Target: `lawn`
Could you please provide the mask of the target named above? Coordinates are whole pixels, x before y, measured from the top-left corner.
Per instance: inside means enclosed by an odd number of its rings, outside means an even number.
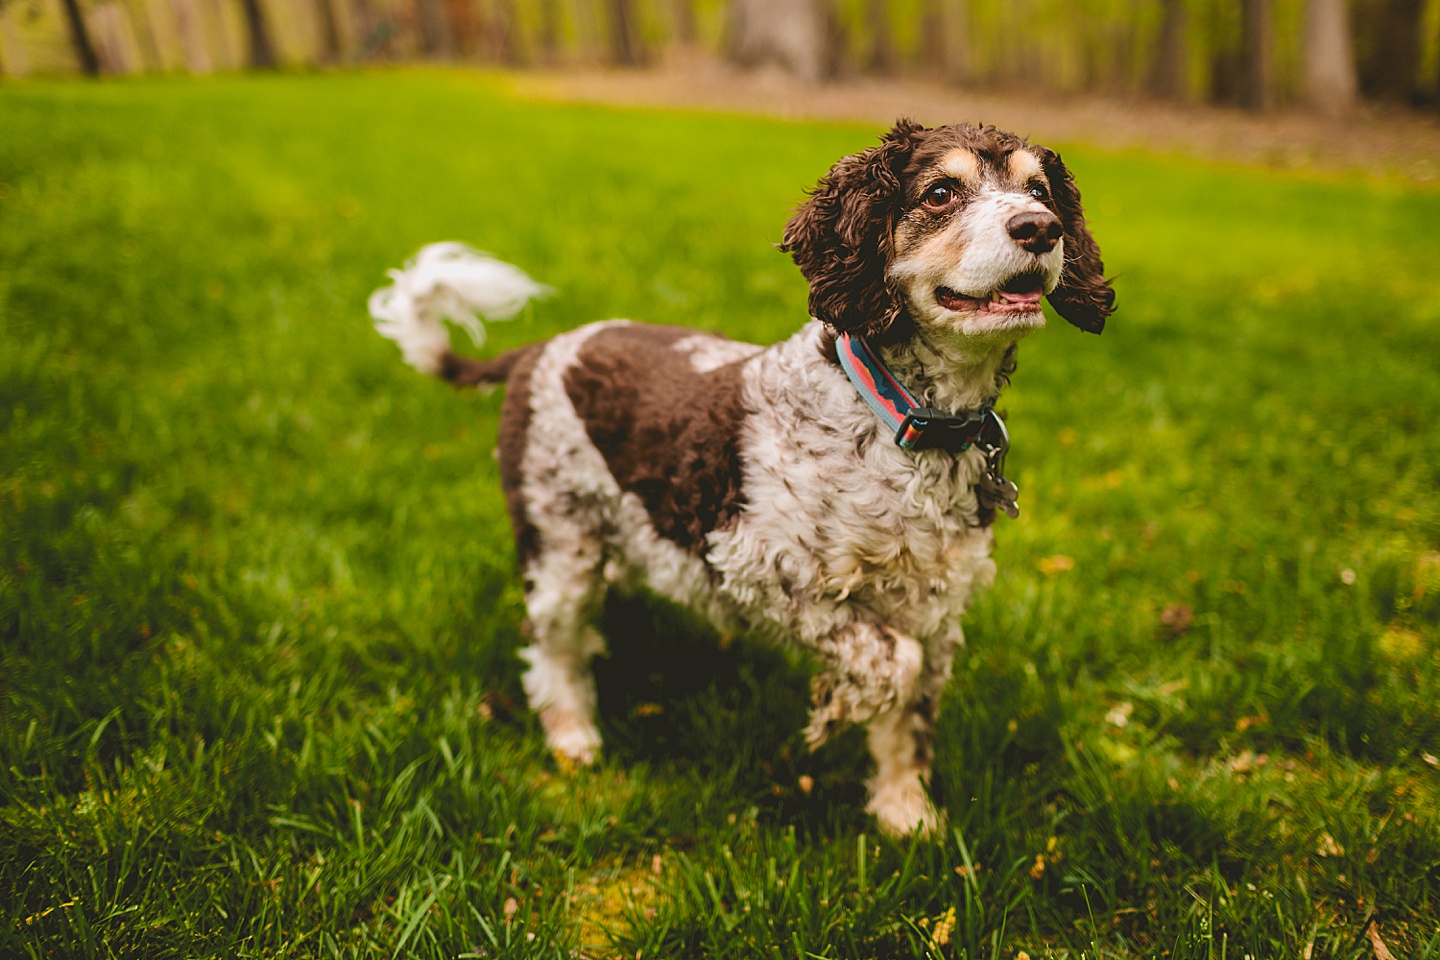
[[[939,728],[935,790],[949,829],[931,843],[884,840],[863,813],[864,745],[857,730],[812,756],[802,748],[806,668],[744,638],[726,644],[675,611],[648,601],[611,602],[604,614],[614,656],[598,665],[606,756],[594,770],[558,770],[522,700],[515,657],[523,608],[492,450],[501,395],[460,394],[410,371],[368,325],[364,297],[423,242],[460,238],[520,265],[560,292],[514,323],[491,326],[490,352],[608,316],[681,323],[771,343],[804,321],[804,282],[773,245],[792,206],[835,158],[873,142],[877,129],[689,113],[539,105],[508,94],[505,80],[458,71],[0,85],[0,956],[57,957],[1199,957],[1440,958],[1440,243],[1440,191],[1404,182],[1314,177],[1064,146],[1119,293],[1119,310],[1101,338],[1055,323],[1024,346],[1007,408],[1024,513],[997,526],[998,584],[973,609]]]

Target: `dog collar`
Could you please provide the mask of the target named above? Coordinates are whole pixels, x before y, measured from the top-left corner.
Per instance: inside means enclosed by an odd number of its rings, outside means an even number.
[[[981,502],[992,509],[1001,509],[1013,518],[1018,516],[1018,488],[1003,476],[1004,462],[1010,443],[1006,426],[989,401],[976,410],[954,413],[920,406],[916,398],[900,383],[863,338],[844,333],[836,337],[836,352],[845,374],[867,405],[893,430],[896,445],[907,450],[941,449],[954,454],[978,446],[985,455],[985,469],[977,486]]]

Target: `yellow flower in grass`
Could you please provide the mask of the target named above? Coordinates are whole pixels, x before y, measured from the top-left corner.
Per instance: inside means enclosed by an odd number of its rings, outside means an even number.
[[[1037,568],[1047,577],[1052,577],[1060,573],[1068,571],[1074,568],[1075,562],[1071,556],[1058,554],[1040,559],[1036,564]]]
[[[942,917],[936,919],[934,928],[931,935],[931,948],[937,950],[949,943],[956,924],[956,910],[952,905]]]

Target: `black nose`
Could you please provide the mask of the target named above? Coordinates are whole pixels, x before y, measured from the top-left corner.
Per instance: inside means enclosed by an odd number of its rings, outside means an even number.
[[[1063,228],[1058,218],[1053,213],[1045,212],[1028,212],[1015,215],[1006,223],[1009,234],[1023,249],[1036,254],[1043,254],[1052,249],[1063,233]]]

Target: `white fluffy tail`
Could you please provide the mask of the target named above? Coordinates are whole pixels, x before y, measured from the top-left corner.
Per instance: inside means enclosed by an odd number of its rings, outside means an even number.
[[[378,333],[400,345],[405,362],[425,374],[439,374],[451,341],[443,320],[448,319],[466,330],[477,347],[484,344],[485,332],[481,319],[493,321],[512,319],[532,299],[546,296],[554,291],[536,282],[518,268],[458,242],[442,242],[425,246],[400,269],[387,272],[394,284],[374,291],[367,302]]]

